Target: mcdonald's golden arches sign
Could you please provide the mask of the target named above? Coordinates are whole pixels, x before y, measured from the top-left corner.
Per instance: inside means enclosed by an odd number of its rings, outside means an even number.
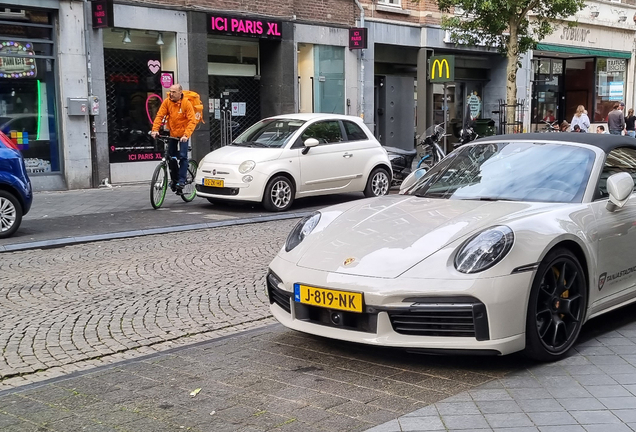
[[[429,61],[429,76],[430,82],[436,82],[441,83],[454,81],[454,55],[445,55],[443,56],[432,56]]]

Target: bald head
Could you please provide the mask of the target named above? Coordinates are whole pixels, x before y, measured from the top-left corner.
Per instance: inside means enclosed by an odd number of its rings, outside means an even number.
[[[183,90],[182,86],[178,83],[174,83],[170,88],[169,91],[169,95],[170,99],[174,102],[178,102],[181,99]]]

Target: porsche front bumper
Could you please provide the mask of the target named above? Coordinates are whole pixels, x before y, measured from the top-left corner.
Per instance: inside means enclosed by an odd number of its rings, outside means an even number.
[[[525,347],[525,328],[527,304],[534,272],[519,273],[497,278],[429,279],[388,279],[354,276],[302,268],[277,256],[270,265],[267,281],[272,313],[276,319],[288,328],[319,336],[365,344],[402,348],[426,352],[444,353],[507,354],[521,350]],[[294,283],[345,291],[362,292],[364,297],[364,313],[346,312],[302,304],[294,300]],[[340,315],[334,322],[332,314]]]

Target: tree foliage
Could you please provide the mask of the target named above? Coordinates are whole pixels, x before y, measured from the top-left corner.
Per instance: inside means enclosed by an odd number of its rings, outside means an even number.
[[[442,27],[450,31],[452,41],[458,43],[465,43],[473,45],[484,44],[495,47],[503,54],[508,56],[513,55],[518,56],[533,48],[540,41],[553,32],[555,21],[566,18],[573,15],[584,7],[584,0],[438,0],[439,9],[443,12],[450,13],[454,10],[456,15],[450,16],[445,16],[442,21]],[[511,40],[511,34],[516,34],[516,40]],[[528,17],[532,11],[532,20]]]

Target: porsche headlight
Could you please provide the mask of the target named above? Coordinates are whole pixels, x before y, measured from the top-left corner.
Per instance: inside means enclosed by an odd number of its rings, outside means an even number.
[[[303,241],[306,236],[310,234],[317,225],[320,220],[321,214],[318,212],[316,212],[303,218],[299,221],[290,233],[286,241],[285,246],[285,251],[288,252],[295,248],[299,244]]]
[[[507,255],[513,245],[514,237],[513,231],[508,226],[496,226],[487,229],[479,233],[463,243],[455,257],[455,268],[462,273],[475,273],[486,270],[496,264]]]
[[[241,174],[245,174],[251,171],[255,168],[256,164],[255,162],[251,160],[247,160],[240,164],[240,165],[238,169]]]

